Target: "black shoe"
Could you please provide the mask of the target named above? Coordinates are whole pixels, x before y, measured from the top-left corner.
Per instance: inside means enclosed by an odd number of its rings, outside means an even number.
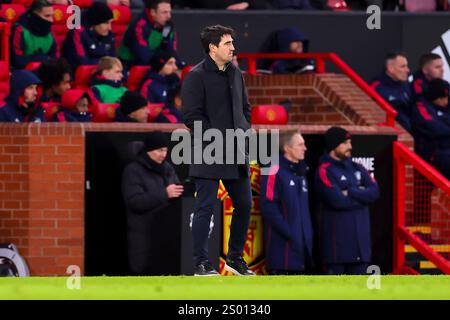
[[[228,256],[226,259],[225,270],[229,271],[235,275],[252,276],[256,275],[253,271],[249,269],[246,263],[242,257],[238,255],[238,257],[229,258]]]
[[[194,276],[218,276],[221,275],[217,272],[209,261],[206,261],[201,263],[195,267]]]

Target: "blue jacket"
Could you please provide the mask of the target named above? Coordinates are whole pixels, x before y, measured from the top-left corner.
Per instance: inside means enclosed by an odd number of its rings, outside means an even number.
[[[398,113],[396,119],[396,120],[403,128],[409,132],[411,132],[411,122],[410,124],[412,96],[410,86],[408,82],[395,81],[385,73],[374,80],[371,85]]]
[[[338,161],[325,154],[320,158],[319,165],[315,178],[315,188],[319,202],[317,219],[320,257],[323,264],[365,263],[371,262],[371,236],[370,217],[368,205],[376,201],[379,196],[378,184],[371,177],[364,167],[347,159],[343,161]],[[342,193],[347,192],[347,196]]]
[[[40,79],[31,71],[22,70],[14,71],[11,77],[10,90],[10,95],[6,98],[4,103],[0,107],[0,122],[44,122],[45,120],[44,110],[38,103],[34,103],[27,108],[26,108],[19,104],[19,100],[23,99],[23,95],[24,91],[28,86],[41,83]]]
[[[101,36],[97,34],[87,26],[81,26],[81,28],[70,30],[62,45],[61,54],[71,65],[74,71],[80,65],[96,65],[101,57],[106,56],[116,57],[115,38],[114,34],[111,30],[107,36]]]
[[[306,176],[306,164],[303,162],[296,164],[289,161],[282,155],[280,155],[280,165],[271,167],[272,175],[261,176],[261,187],[260,204],[261,210],[264,220],[264,234],[266,254],[267,268],[273,270],[280,270],[303,271],[307,262],[306,259],[310,259],[312,255],[313,237],[313,232],[309,208],[308,193],[308,188]]]
[[[439,107],[433,104],[422,97],[417,102],[412,115],[413,134],[415,139],[415,150],[423,159],[432,164],[435,162],[437,156],[441,153],[450,153],[450,112],[448,107],[444,108]]]
[[[52,121],[55,122],[91,122],[92,120],[92,114],[89,112],[80,112],[66,108],[62,107],[60,107],[58,112],[55,113],[52,117]]]

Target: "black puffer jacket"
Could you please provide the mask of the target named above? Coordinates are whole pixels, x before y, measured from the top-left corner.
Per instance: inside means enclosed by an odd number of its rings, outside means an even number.
[[[159,215],[164,213],[163,209],[169,205],[170,201],[166,191],[166,187],[171,184],[180,184],[179,180],[172,165],[167,162],[159,165],[150,159],[146,153],[142,153],[137,156],[136,160],[127,165],[124,171],[122,179],[122,193],[127,210],[127,226],[129,263],[130,271],[135,274],[146,275],[152,274],[154,259],[152,259],[152,253],[156,252],[158,245],[153,239],[152,235],[154,230],[158,228],[156,221]]]

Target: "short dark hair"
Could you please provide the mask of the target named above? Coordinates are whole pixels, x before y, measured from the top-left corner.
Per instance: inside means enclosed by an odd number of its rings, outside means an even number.
[[[145,7],[148,9],[152,9],[157,10],[158,6],[162,3],[166,3],[171,4],[171,0],[144,0]]]
[[[52,3],[48,0],[34,0],[31,5],[30,9],[34,12],[39,12],[42,8],[47,7],[53,6],[52,5]]]
[[[385,59],[385,68],[387,68],[387,63],[391,60],[393,60],[397,58],[398,57],[402,57],[407,58],[406,54],[404,52],[398,51],[394,51],[396,52],[390,52],[386,54]]]
[[[57,85],[63,81],[65,73],[71,75],[71,67],[68,62],[63,58],[58,59],[53,59],[47,60],[41,63],[41,64],[37,70],[37,74],[41,81],[42,81],[42,85],[44,90],[51,88],[53,85]]]
[[[437,59],[442,59],[442,57],[437,54],[433,53],[426,53],[421,56],[419,60],[419,68],[421,69],[426,65]]]
[[[204,49],[206,53],[209,53],[209,44],[214,44],[212,45],[218,46],[221,40],[222,36],[226,35],[230,35],[233,38],[235,38],[235,34],[234,30],[230,27],[226,27],[221,25],[215,25],[213,26],[208,26],[203,29],[200,34],[201,42]]]
[[[284,147],[291,144],[293,136],[297,134],[299,134],[301,135],[300,131],[296,129],[292,129],[294,130],[288,130],[280,132],[279,139],[279,148],[280,152],[284,154]]]

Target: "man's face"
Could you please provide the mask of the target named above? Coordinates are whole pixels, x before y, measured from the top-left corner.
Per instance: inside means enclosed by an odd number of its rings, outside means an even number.
[[[352,148],[351,139],[348,139],[342,143],[336,148],[332,151],[334,152],[336,157],[342,160],[344,160],[350,158],[352,155]]]
[[[436,99],[433,101],[433,105],[434,104],[442,108],[446,108],[448,105],[449,101],[449,97],[441,97]]]
[[[64,73],[63,80],[57,85],[53,86],[52,90],[53,88],[54,93],[60,96],[62,96],[64,92],[71,88],[70,81],[70,74],[66,73],[65,75]]]
[[[147,106],[145,106],[129,114],[129,117],[136,120],[137,122],[142,123],[147,123],[148,119],[149,110]]]
[[[27,103],[33,103],[36,101],[37,93],[37,86],[38,85],[34,84],[29,86],[24,90],[23,97],[24,95],[24,101]]]
[[[392,59],[388,61],[387,66],[387,70],[388,74],[393,80],[398,81],[407,81],[407,80],[410,70],[408,66],[408,62],[406,58],[401,56],[398,56],[394,59]]]
[[[290,143],[285,146],[285,153],[286,157],[297,162],[304,160],[305,156],[305,153],[307,149],[305,143],[305,142],[301,134],[296,134],[292,136]]]
[[[290,43],[290,48],[289,48],[291,53],[303,53],[303,42],[299,41],[294,41]]]
[[[99,35],[102,36],[107,36],[111,30],[111,27],[112,19],[107,22],[93,26],[94,31]]]
[[[176,64],[176,59],[172,57],[172,58],[169,59],[160,71],[159,73],[164,76],[166,76],[175,73],[178,69],[177,65]]]
[[[77,109],[81,114],[81,112],[85,113],[88,112],[89,104],[89,100],[85,97],[82,98],[77,101],[76,107]]]
[[[153,20],[157,23],[162,26],[165,26],[167,22],[171,19],[171,4],[169,3],[161,3],[157,6],[157,10],[151,9],[150,13],[152,17]]]
[[[443,79],[444,73],[444,64],[442,59],[437,59],[433,60],[424,66],[422,71],[429,80],[436,79],[436,78]]]
[[[210,52],[216,62],[225,64],[232,61],[235,48],[233,44],[233,39],[230,35],[226,34],[221,37],[221,40],[218,46],[213,45],[215,44],[210,44]]]
[[[104,70],[102,74],[105,79],[113,81],[118,81],[122,80],[123,76],[123,70],[121,66],[119,65],[114,65],[111,69],[105,70]]]
[[[53,23],[54,19],[54,10],[52,6],[47,6],[49,7],[44,7],[40,10],[35,12],[39,17],[49,22]]]
[[[154,161],[159,164],[163,163],[166,157],[168,152],[168,148],[167,147],[163,147],[163,148],[158,149],[147,152],[148,156]]]

